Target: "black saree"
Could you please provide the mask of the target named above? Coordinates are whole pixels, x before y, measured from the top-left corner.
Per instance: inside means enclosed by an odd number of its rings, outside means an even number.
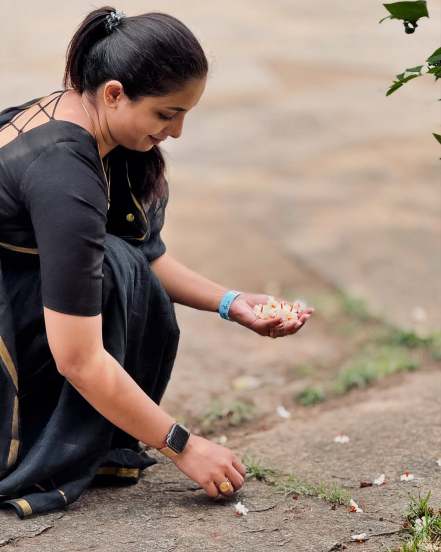
[[[0,240],[0,508],[13,508],[20,518],[62,508],[75,501],[88,486],[95,484],[131,484],[137,482],[142,470],[158,462],[143,450],[135,439],[112,424],[94,409],[58,372],[47,341],[43,312],[40,263],[37,249]],[[166,250],[160,236],[168,195],[152,203],[145,211],[129,189],[125,189],[126,199],[119,197],[124,216],[129,208],[133,212],[134,235],[117,236],[110,225],[104,241],[102,296],[103,343],[105,348],[158,405],[167,386],[176,357],[180,334],[173,303],[149,264]],[[125,188],[118,186],[119,193]]]
[[[45,331],[40,289],[38,260],[26,254],[1,250],[0,255],[1,262],[0,285],[0,397],[2,408],[0,427],[0,507],[14,507],[20,517],[61,508],[74,501],[92,483],[132,483],[137,481],[141,470],[157,462],[140,450],[137,441],[114,426],[95,410],[58,372],[49,348]],[[132,245],[117,236],[107,233],[105,247],[103,297],[103,340],[105,348],[125,369],[154,401],[159,404],[169,380],[178,347],[179,332],[173,304],[149,265],[145,247]]]

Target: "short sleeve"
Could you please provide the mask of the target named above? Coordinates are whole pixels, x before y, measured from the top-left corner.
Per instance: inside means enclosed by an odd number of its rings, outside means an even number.
[[[107,199],[105,183],[99,173],[100,166],[98,154],[80,142],[57,142],[34,161],[27,170],[21,182],[21,190],[24,203],[30,214],[40,259],[42,301],[43,305],[56,311],[68,314],[91,316],[101,313],[102,303],[103,264],[107,214]]]

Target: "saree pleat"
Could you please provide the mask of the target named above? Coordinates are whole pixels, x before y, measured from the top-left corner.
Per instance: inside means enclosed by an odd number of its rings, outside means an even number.
[[[129,484],[137,482],[142,470],[156,463],[155,459],[142,450],[138,441],[115,426],[95,410],[58,372],[48,344],[44,321],[38,256],[0,248],[0,507],[12,507],[21,518],[65,507],[75,501],[90,484]],[[169,381],[177,353],[180,332],[171,300],[150,266],[151,252],[147,241],[136,245],[107,232],[103,268],[102,329],[104,347],[158,405]]]

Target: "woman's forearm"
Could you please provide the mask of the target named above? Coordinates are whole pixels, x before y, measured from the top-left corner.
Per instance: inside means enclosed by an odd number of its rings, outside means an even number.
[[[112,355],[103,349],[95,358],[90,360],[87,365],[66,367],[62,373],[84,398],[99,412],[112,423],[137,439],[155,448],[159,448],[163,445],[166,434],[175,420],[153,401],[136,383]]]
[[[193,271],[166,253],[165,253],[151,263],[151,268],[159,279],[173,302],[179,303],[196,309],[217,312],[221,298],[228,289],[221,285],[216,283]]]

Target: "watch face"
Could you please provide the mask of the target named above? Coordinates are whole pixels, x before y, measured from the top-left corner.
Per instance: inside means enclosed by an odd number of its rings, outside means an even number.
[[[179,424],[175,424],[172,429],[166,441],[168,446],[176,452],[182,452],[186,444],[189,437],[190,433],[185,427]]]

